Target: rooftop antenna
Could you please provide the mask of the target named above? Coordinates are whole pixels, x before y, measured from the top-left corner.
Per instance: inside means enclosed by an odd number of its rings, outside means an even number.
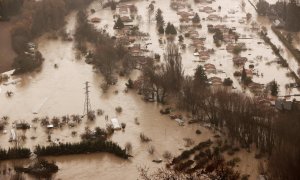
[[[91,110],[91,106],[89,96],[89,91],[90,93],[89,89],[90,85],[89,87],[89,83],[87,80],[85,83],[85,99],[84,106],[83,117],[88,114]]]

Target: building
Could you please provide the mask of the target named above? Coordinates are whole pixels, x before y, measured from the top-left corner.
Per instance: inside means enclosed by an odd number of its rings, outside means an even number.
[[[285,111],[290,111],[294,108],[293,107],[294,102],[292,101],[288,101],[285,99],[276,99],[275,102],[275,108],[281,111],[287,110]]]

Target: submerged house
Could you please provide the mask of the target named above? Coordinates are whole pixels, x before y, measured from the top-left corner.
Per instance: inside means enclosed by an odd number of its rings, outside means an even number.
[[[112,125],[115,131],[116,130],[120,130],[121,128],[121,127],[117,118],[112,118],[111,121]]]
[[[295,102],[291,101],[287,101],[286,99],[276,99],[275,102],[275,108],[282,111],[284,110],[291,111],[293,108],[293,103]]]
[[[216,86],[224,84],[223,83],[222,79],[219,77],[213,76],[215,77],[212,77],[208,79],[210,84]]]
[[[218,21],[222,18],[221,17],[215,14],[210,14],[207,18],[209,20],[214,21]]]
[[[204,70],[209,73],[215,73],[216,72],[216,68],[215,65],[209,63],[204,65]]]
[[[233,63],[238,66],[245,66],[243,65],[247,62],[247,58],[246,57],[236,56],[237,57],[233,57]]]

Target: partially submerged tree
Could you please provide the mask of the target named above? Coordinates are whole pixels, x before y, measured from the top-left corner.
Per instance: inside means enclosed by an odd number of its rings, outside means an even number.
[[[123,29],[125,27],[123,22],[121,18],[119,17],[115,23],[114,28],[115,29]]]
[[[163,18],[161,9],[158,9],[156,13],[156,17],[155,15],[156,19],[156,23],[157,27],[161,27],[162,26],[163,27],[165,25],[164,18]]]
[[[192,17],[192,22],[195,23],[200,23],[200,18],[197,12],[193,18]]]
[[[269,83],[268,83],[267,87],[270,91],[272,96],[277,96],[279,91],[279,87],[278,83],[274,80],[272,81]]]
[[[264,15],[262,16],[266,15],[269,9],[269,5],[270,6],[268,2],[265,0],[259,0],[256,5],[258,14],[260,15]]]
[[[156,98],[156,101],[159,102],[164,103],[166,97],[168,93],[178,93],[181,89],[183,77],[183,69],[182,65],[181,58],[178,47],[174,44],[169,44],[167,48],[166,54],[164,54],[164,59],[165,63],[157,68],[157,67],[149,65],[143,68],[143,72],[142,83],[140,86],[141,90],[146,97],[150,95],[152,99]]]
[[[165,30],[165,33],[168,35],[176,35],[177,33],[177,31],[174,25],[169,22],[168,22],[167,26]]]
[[[194,85],[196,88],[200,88],[207,87],[208,83],[208,79],[206,74],[202,66],[201,65],[197,65],[199,66],[197,67],[194,75]]]
[[[165,32],[164,28],[161,24],[158,29],[159,34],[164,34]]]

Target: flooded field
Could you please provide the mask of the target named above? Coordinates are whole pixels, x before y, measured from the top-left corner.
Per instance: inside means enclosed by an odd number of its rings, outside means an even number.
[[[163,107],[155,103],[145,103],[135,91],[124,92],[128,78],[119,78],[118,83],[105,94],[101,92],[102,75],[81,59],[77,60],[73,42],[66,42],[59,40],[49,40],[45,35],[35,41],[45,60],[41,69],[37,72],[14,77],[19,83],[6,85],[0,84],[0,117],[9,115],[9,123],[6,130],[12,129],[15,121],[26,121],[33,127],[26,131],[17,131],[18,136],[24,135],[28,138],[21,144],[32,149],[37,145],[48,145],[48,131],[38,123],[33,123],[32,120],[37,117],[48,117],[76,114],[81,115],[84,109],[84,85],[85,81],[90,81],[90,96],[92,109],[101,109],[105,111],[103,116],[98,116],[94,122],[83,120],[78,126],[51,130],[51,138],[60,142],[78,142],[86,127],[92,128],[99,126],[104,128],[107,123],[104,116],[115,117],[127,124],[125,131],[116,131],[111,139],[124,147],[127,142],[131,143],[133,147],[132,159],[125,161],[109,154],[96,154],[55,157],[47,157],[47,159],[56,161],[60,169],[53,179],[126,179],[130,180],[138,178],[138,167],[148,167],[152,170],[164,166],[153,163],[153,159],[161,158],[163,153],[167,150],[171,151],[173,155],[177,155],[186,147],[183,139],[188,137],[198,142],[213,138],[214,132],[197,124],[181,126],[167,116],[162,116],[158,111]],[[208,49],[215,49],[215,53],[211,55],[209,59],[204,62],[197,62],[200,58],[193,55],[194,47],[190,46],[192,40],[185,38],[184,42],[187,46],[186,50],[182,50],[182,58],[185,74],[192,75],[197,65],[213,64],[216,68],[216,73],[208,73],[209,77],[219,77],[223,79],[229,77],[234,81],[233,85],[237,90],[242,90],[239,80],[232,75],[236,71],[242,69],[233,65],[233,54],[226,51],[226,43],[219,48],[214,45],[212,34],[208,34],[207,25],[216,25],[223,24],[229,27],[235,27],[237,32],[241,34],[239,42],[244,42],[248,49],[240,54],[248,58],[245,68],[252,64],[254,65],[253,81],[262,84],[266,84],[275,79],[280,85],[279,95],[299,94],[299,89],[287,89],[284,85],[295,81],[286,74],[290,71],[273,62],[276,58],[269,46],[265,44],[255,31],[250,30],[252,22],[257,22],[258,26],[264,26],[268,29],[269,35],[273,42],[283,48],[282,54],[288,61],[290,67],[293,71],[297,71],[299,65],[289,52],[270,29],[271,23],[265,18],[257,17],[253,8],[246,0],[243,8],[241,0],[217,0],[210,4],[196,4],[192,1],[187,1],[191,8],[186,7],[186,10],[199,13],[202,27],[196,29],[200,35],[206,37],[204,46]],[[149,33],[149,38],[148,42],[140,41],[144,44],[148,43],[147,49],[153,52],[163,54],[167,45],[158,43],[160,38],[165,39],[158,35],[155,24],[155,12],[150,17],[147,11],[150,1],[132,1],[138,8],[138,18],[137,22],[141,31]],[[101,29],[105,26],[112,36],[115,33],[113,29],[114,22],[113,13],[109,8],[103,9],[98,1],[88,7],[97,11],[88,18],[101,17],[101,23],[95,25]],[[256,179],[258,172],[258,161],[254,159],[254,154],[242,151],[236,155],[243,158],[237,169],[243,174],[251,174],[250,179]],[[161,0],[154,3],[155,10],[159,7],[163,12],[165,22],[171,22],[178,28],[180,24],[178,13],[170,8],[170,0]],[[208,13],[198,11],[199,7],[209,6],[216,10],[215,14],[222,17],[227,16],[222,22],[207,20]],[[66,28],[67,32],[74,33],[76,21],[76,12],[72,12],[66,19],[67,23]],[[0,147],[13,147],[14,143],[8,142],[10,134],[0,133]],[[141,131],[153,140],[149,143],[141,143],[139,137]],[[147,149],[152,144],[155,148],[155,155],[149,155]],[[0,169],[15,163],[14,161],[0,163]],[[253,18],[249,21],[245,21],[246,13],[251,13]],[[10,98],[4,94],[9,90],[15,94]],[[135,71],[130,75],[134,80],[140,72]],[[119,106],[123,108],[122,113],[116,113],[115,108]],[[201,136],[194,133],[198,129],[202,131]],[[135,122],[135,117],[140,121],[139,126]],[[72,131],[76,131],[77,135],[72,137]],[[4,179],[8,177],[1,174],[0,179]],[[53,68],[56,63],[59,68]],[[231,10],[235,13],[228,14]],[[218,6],[222,7],[219,12]],[[32,113],[37,110],[37,114]]]

